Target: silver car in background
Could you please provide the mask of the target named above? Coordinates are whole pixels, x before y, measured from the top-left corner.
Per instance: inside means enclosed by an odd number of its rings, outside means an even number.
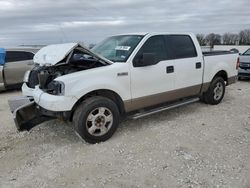
[[[26,71],[32,69],[34,65],[33,61],[33,57],[35,53],[39,50],[39,48],[31,47],[18,47],[16,48],[6,48],[8,49],[1,48],[0,51],[0,91],[8,89],[20,88],[22,84],[24,75]]]
[[[246,78],[250,78],[250,48],[242,54],[240,54],[240,65],[238,71],[238,77],[239,79]]]

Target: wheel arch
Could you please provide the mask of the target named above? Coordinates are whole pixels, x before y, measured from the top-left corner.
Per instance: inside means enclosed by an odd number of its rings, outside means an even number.
[[[119,111],[121,115],[125,114],[125,110],[124,103],[121,97],[115,92],[111,90],[107,89],[98,89],[100,90],[96,90],[89,92],[81,97],[74,105],[71,111],[70,117],[69,120],[72,121],[73,115],[75,111],[79,104],[88,98],[92,97],[93,96],[102,96],[107,98],[111,100],[116,104],[117,104]]]
[[[228,75],[226,71],[225,70],[221,70],[219,71],[215,74],[215,75],[212,80],[217,77],[222,77],[227,84],[228,80]]]
[[[201,90],[201,94],[204,94],[209,88],[213,80],[217,77],[222,77],[226,83],[227,86],[228,84],[228,75],[226,71],[224,70],[219,70],[218,72],[217,70],[213,77],[211,75],[211,79],[210,77],[209,82],[207,82],[204,84],[203,85]]]

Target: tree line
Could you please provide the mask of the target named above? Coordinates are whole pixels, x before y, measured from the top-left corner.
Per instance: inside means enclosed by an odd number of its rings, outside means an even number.
[[[225,33],[222,35],[214,33],[206,34],[208,35],[201,34],[197,34],[196,36],[201,46],[205,46],[207,45],[213,48],[214,45],[250,45],[250,29],[244,29],[246,30],[242,30],[238,33],[228,33],[230,32]]]

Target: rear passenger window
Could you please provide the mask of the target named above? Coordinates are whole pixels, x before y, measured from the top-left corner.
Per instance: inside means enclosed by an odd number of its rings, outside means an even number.
[[[144,44],[137,54],[135,58],[142,58],[144,52],[145,53],[154,53],[156,58],[157,62],[168,59],[167,58],[166,52],[165,41],[164,36],[160,35],[156,35],[158,36],[154,36],[148,39]]]
[[[172,53],[172,55],[171,59],[177,59],[184,58],[197,57],[197,54],[196,49],[190,36],[186,35],[168,35],[166,36],[167,46]]]
[[[6,61],[7,63],[10,62],[22,61],[27,60],[32,60],[34,55],[34,54],[30,52],[18,51],[7,51],[6,54]]]

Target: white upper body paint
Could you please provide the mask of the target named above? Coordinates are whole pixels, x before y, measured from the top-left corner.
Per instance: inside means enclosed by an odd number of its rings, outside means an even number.
[[[87,51],[91,53],[95,56],[110,64],[106,66],[76,72],[58,77],[55,80],[63,82],[65,87],[64,96],[59,96],[51,95],[41,90],[38,86],[34,89],[28,88],[26,84],[23,85],[23,95],[33,96],[37,104],[48,110],[55,111],[70,111],[79,99],[90,92],[103,89],[112,91],[118,94],[123,101],[132,101],[139,98],[166,92],[199,85],[210,82],[219,71],[225,71],[228,77],[236,76],[237,74],[236,65],[238,54],[230,54],[210,56],[203,56],[200,46],[194,34],[188,33],[145,33],[143,38],[129,57],[126,62],[112,62],[84,48]],[[191,37],[197,52],[197,56],[189,58],[164,60],[154,65],[142,67],[134,67],[133,60],[137,53],[142,47],[143,45],[150,37],[158,35],[172,35],[170,34],[181,35],[187,35]],[[68,43],[70,44],[51,45],[42,49],[35,55],[34,59],[35,63],[42,65],[55,65],[63,59],[79,44],[75,43]],[[170,66],[174,66],[174,72],[170,74],[166,74],[166,68]],[[196,69],[196,63],[201,62],[201,69]],[[129,47],[118,47],[126,50]],[[123,76],[118,75],[122,73],[128,73]]]

